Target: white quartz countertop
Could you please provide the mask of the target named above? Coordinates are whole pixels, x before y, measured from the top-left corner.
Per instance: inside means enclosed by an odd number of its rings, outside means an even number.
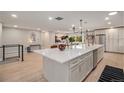
[[[48,58],[57,62],[62,63],[62,64],[74,59],[75,58],[87,53],[94,50],[99,48],[104,46],[102,45],[95,45],[91,46],[81,45],[76,45],[72,46],[72,48],[67,48],[63,51],[61,51],[57,48],[50,49],[50,48],[40,50],[36,50],[33,52],[35,52],[42,55],[43,56]]]

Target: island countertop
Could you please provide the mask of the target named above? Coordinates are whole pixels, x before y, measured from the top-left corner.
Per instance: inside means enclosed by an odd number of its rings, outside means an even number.
[[[71,60],[75,59],[75,58],[85,54],[89,52],[99,48],[104,46],[102,45],[94,45],[88,46],[81,44],[83,45],[74,45],[70,48],[67,48],[63,51],[61,51],[57,48],[51,49],[49,48],[40,50],[36,50],[33,52],[35,52],[42,55],[43,56],[55,61],[60,63],[63,64]]]

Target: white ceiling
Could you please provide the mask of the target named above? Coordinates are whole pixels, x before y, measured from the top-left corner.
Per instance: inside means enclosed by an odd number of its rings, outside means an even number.
[[[115,26],[119,26],[124,25],[124,12],[119,11],[117,15],[109,16],[108,15],[109,12],[107,11],[46,11],[27,11],[23,12],[22,11],[18,12],[10,11],[3,12],[5,11],[0,11],[0,22],[2,22],[4,26],[9,26],[18,25],[19,27],[35,29],[37,28],[41,28],[41,30],[52,31],[69,31],[69,27],[70,29],[72,24],[73,24],[77,27],[81,26],[80,25],[80,19],[83,19],[83,21],[87,21],[88,22],[87,24],[83,24],[83,28],[85,28],[90,29],[90,30],[99,28]],[[55,19],[51,21],[47,19],[49,18],[47,17],[54,17],[52,18],[59,17],[63,17],[64,19],[60,21],[55,20]],[[112,24],[110,25],[107,24],[108,21],[105,21],[105,17],[108,17],[106,16],[110,17],[110,20]],[[12,19],[11,14],[15,14],[19,17],[17,18],[13,18]]]

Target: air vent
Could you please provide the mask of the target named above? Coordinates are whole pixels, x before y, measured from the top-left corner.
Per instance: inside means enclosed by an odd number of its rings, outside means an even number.
[[[64,19],[65,18],[59,17],[54,18],[59,21]]]

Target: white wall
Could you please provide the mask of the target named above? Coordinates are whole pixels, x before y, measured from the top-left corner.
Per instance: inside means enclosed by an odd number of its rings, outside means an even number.
[[[49,38],[50,40],[49,36],[50,36],[49,32],[42,32],[41,36],[42,44],[42,48],[48,48],[49,46]]]
[[[33,42],[32,44],[41,44],[43,48],[48,48],[50,45],[55,44],[55,33],[50,32],[46,31],[45,32],[33,31],[22,30],[18,29],[8,28],[4,27],[3,30],[2,37],[2,41],[3,43],[1,44],[22,44],[26,47],[31,44],[31,43],[29,43],[29,42],[31,35],[32,32],[36,34],[36,42]]]
[[[9,44],[23,44],[24,46],[25,51],[27,47],[31,44],[41,44],[42,48],[49,48],[51,44],[52,45],[55,44],[55,33],[51,33],[46,31],[47,32],[33,31],[18,29],[3,27],[3,29],[1,23],[0,25],[0,44],[2,45],[6,44],[4,45]],[[15,55],[17,55],[17,48],[7,48],[6,51],[6,57],[11,57]],[[31,43],[32,42],[28,42],[31,41],[31,36],[33,32],[36,36],[36,41]],[[2,57],[2,48],[0,51],[0,61]]]
[[[0,47],[2,45],[2,24],[0,22]],[[0,48],[0,62],[2,59],[2,49]]]
[[[41,35],[42,48],[50,48],[51,45],[55,44],[55,34],[56,33],[52,32],[44,31],[46,32],[42,32]]]
[[[31,44],[29,41],[30,37],[31,39],[31,34],[34,33],[35,33],[36,37],[36,41],[34,42],[32,42],[32,44],[37,44],[41,43],[41,38],[40,33],[42,32],[36,31],[29,31],[17,29],[3,28],[3,32],[2,37],[3,44],[19,44],[30,45]]]
[[[43,32],[42,31],[41,36],[42,48],[48,48],[49,46],[49,32]]]
[[[17,29],[9,28],[3,28],[2,35],[2,44],[23,44],[25,48],[31,44],[41,44],[41,32],[37,31],[30,31]],[[36,36],[36,41],[31,43],[28,41],[31,40],[31,35],[33,32]]]
[[[51,45],[55,44],[55,33],[53,32],[54,33],[50,32],[49,35],[49,45]]]
[[[0,22],[0,47],[2,44],[2,24]]]

